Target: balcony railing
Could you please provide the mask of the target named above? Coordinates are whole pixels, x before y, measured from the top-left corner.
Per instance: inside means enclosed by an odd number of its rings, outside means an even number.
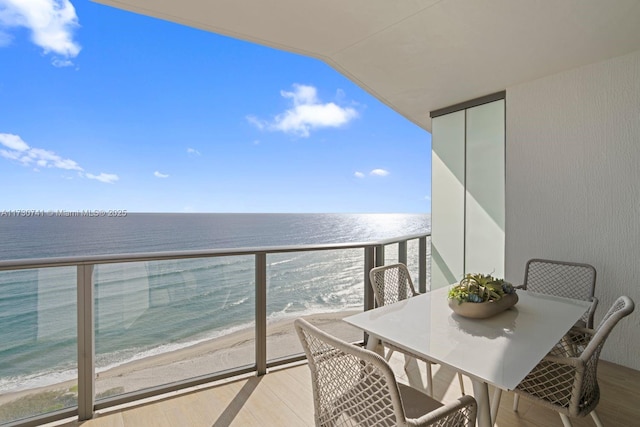
[[[30,414],[25,418],[19,415],[1,425],[32,426],[76,416],[81,420],[90,419],[97,410],[246,373],[254,372],[258,375],[264,375],[268,368],[303,359],[302,353],[269,359],[267,351],[268,329],[268,266],[267,257],[278,254],[337,251],[363,251],[358,259],[362,259],[363,309],[371,309],[374,304],[368,273],[371,268],[385,264],[385,248],[397,244],[397,257],[388,256],[390,262],[398,261],[409,265],[422,293],[427,289],[428,274],[427,269],[429,232],[382,240],[367,242],[298,246],[290,246],[148,253],[0,261],[0,272],[16,272],[22,270],[59,269],[75,269],[76,283],[75,291],[77,358],[77,405],[57,410]],[[147,265],[170,261],[199,260],[231,257],[253,258],[253,281],[256,289],[252,298],[255,303],[253,323],[254,323],[255,362],[211,373],[207,373],[127,393],[117,393],[113,396],[96,398],[96,300],[106,311],[109,305],[107,297],[96,295],[96,270],[119,264],[115,271],[143,263]],[[38,300],[38,318],[33,322],[43,322],[52,317],[39,314],[42,306],[49,304],[49,311],[56,309],[56,305]],[[40,298],[66,299],[62,293],[50,293],[46,291]],[[417,242],[417,247],[412,246],[412,259],[408,259],[408,242]],[[4,299],[10,299],[0,286],[0,303]],[[123,299],[123,303],[135,307],[136,300]],[[99,317],[100,321],[106,323],[110,320],[106,317]],[[0,344],[0,352],[8,350]],[[0,393],[0,410],[3,404]],[[176,291],[168,288],[169,293]]]

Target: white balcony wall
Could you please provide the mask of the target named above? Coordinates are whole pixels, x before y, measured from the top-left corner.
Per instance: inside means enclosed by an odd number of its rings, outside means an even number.
[[[524,274],[525,262],[534,257],[590,263],[597,269],[596,295],[601,301],[595,318],[597,323],[619,295],[627,295],[640,305],[640,50],[634,53],[507,88],[506,185],[506,278],[514,282],[522,282]],[[602,354],[603,359],[640,370],[640,308],[624,319],[610,337]]]

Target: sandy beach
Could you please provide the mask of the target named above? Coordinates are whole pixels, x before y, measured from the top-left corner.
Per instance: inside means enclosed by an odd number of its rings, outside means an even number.
[[[239,331],[182,349],[152,356],[130,362],[99,373],[96,382],[96,394],[107,393],[126,393],[246,365],[253,365],[255,357],[254,328]],[[267,330],[268,339],[267,344],[268,360],[303,353],[293,325],[294,318],[268,323]],[[361,338],[362,332],[342,321],[342,318],[357,311],[327,313],[305,316],[303,317],[325,331],[348,340],[353,341]],[[52,391],[63,391],[67,392],[75,386],[76,380],[44,387],[0,395],[0,408],[4,405],[25,397]]]

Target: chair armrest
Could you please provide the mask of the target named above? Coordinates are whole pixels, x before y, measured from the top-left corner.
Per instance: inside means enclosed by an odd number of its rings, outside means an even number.
[[[406,423],[410,426],[421,427],[436,425],[451,425],[471,427],[475,426],[477,413],[477,404],[473,396],[465,395],[456,400],[434,410],[416,419],[408,419]],[[447,421],[451,422],[448,424]]]
[[[573,326],[566,335],[576,335],[585,334],[590,336],[591,338],[596,333],[595,329],[589,328],[587,327]]]
[[[583,362],[577,357],[566,357],[551,355],[546,355],[538,365],[539,366],[545,363],[545,362],[550,363],[557,365],[563,365],[573,367],[579,366]]]

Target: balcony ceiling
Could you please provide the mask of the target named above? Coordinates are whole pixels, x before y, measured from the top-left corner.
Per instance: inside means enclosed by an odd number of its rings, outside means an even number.
[[[430,130],[429,112],[444,107],[505,89],[513,85],[562,71],[640,50],[640,0],[408,0],[404,1],[380,0],[96,0],[101,3],[197,28],[320,59],[355,82],[374,96],[419,126]]]

